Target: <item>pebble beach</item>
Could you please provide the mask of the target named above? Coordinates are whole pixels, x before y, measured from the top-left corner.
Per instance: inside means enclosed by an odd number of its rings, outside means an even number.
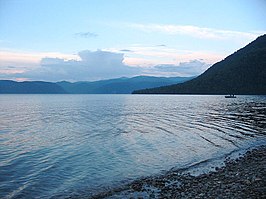
[[[194,176],[189,173],[184,174],[184,173],[177,171],[170,171],[165,175],[154,177],[149,177],[137,180],[123,187],[97,195],[92,198],[183,198],[228,198],[241,199],[245,198],[254,199],[266,198],[266,146],[261,146],[258,148],[247,151],[243,156],[236,159],[227,159],[223,167],[217,168],[213,171],[206,174],[202,174],[197,176]]]

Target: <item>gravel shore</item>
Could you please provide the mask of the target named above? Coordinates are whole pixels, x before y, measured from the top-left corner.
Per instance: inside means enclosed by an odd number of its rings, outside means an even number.
[[[189,174],[182,174],[182,172],[175,171],[171,171],[162,176],[154,177],[149,177],[135,181],[125,187],[95,196],[95,198],[232,198],[236,199],[251,198],[266,198],[266,145],[249,151],[243,156],[235,160],[226,159],[225,166],[216,169],[216,171],[206,174],[202,174],[198,176],[193,176]]]

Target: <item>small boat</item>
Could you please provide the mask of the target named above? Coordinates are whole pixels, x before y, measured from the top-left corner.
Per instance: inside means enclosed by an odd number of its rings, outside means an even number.
[[[229,94],[231,95],[226,95],[225,98],[235,98],[237,97],[233,94]]]

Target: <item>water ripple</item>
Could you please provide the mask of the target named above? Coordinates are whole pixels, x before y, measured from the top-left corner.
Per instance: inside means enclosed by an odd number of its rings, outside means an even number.
[[[199,162],[210,160],[251,145],[255,143],[266,142],[266,96],[240,96],[235,99],[229,100],[221,96],[180,96],[90,95],[0,95],[0,198],[64,198],[70,196],[77,196],[88,197],[96,193],[128,182],[142,176],[155,174],[172,168],[183,168],[189,165],[195,165]]]

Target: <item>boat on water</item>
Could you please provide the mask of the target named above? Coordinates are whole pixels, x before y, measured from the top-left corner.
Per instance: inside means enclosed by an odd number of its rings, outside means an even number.
[[[225,98],[235,98],[237,97],[233,94],[229,94],[231,95],[226,95]]]

